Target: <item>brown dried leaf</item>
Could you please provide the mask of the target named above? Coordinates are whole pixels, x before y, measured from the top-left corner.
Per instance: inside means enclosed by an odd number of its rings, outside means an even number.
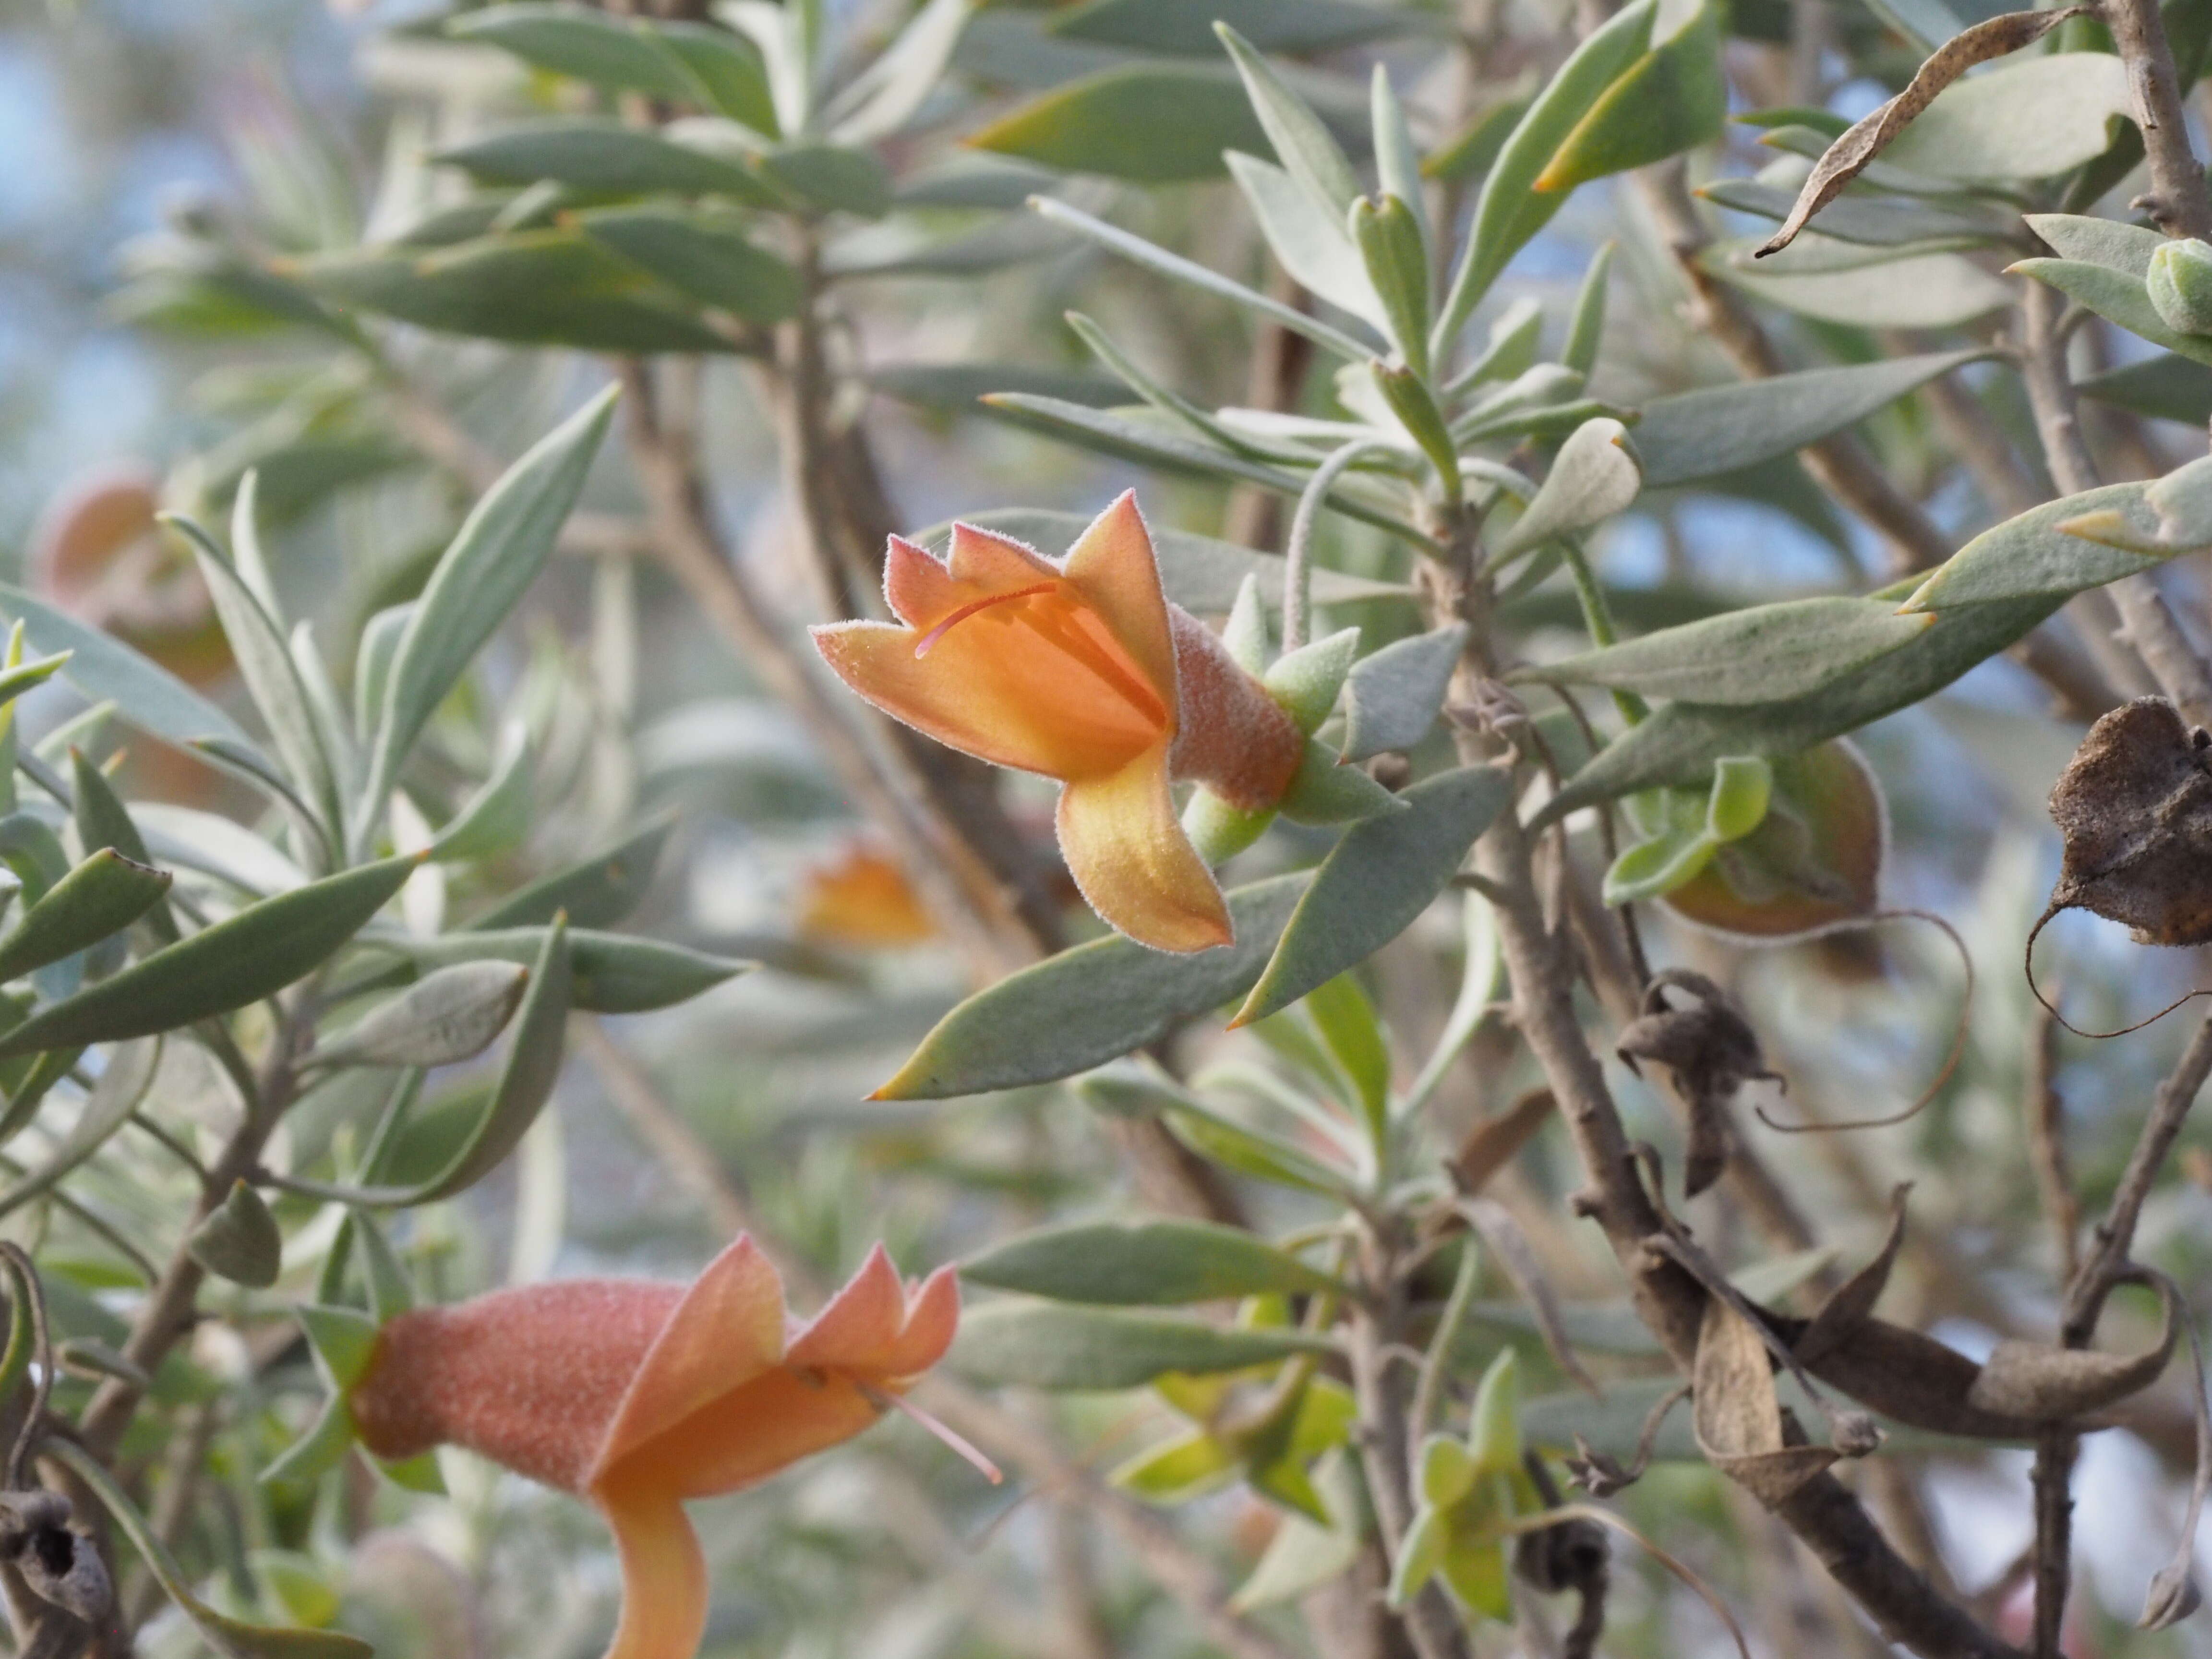
[[[2138,1620],[2138,1628],[2161,1629],[2179,1622],[2197,1610],[2203,1598],[2194,1576],[2197,1531],[2208,1492],[2212,1491],[2212,1403],[2208,1403],[2206,1364],[2203,1341],[2193,1321],[2186,1322],[2193,1365],[2193,1398],[2196,1449],[2194,1471],[2185,1515],[2172,1559],[2153,1578],[2147,1590],[2144,1609]],[[2169,1307],[2179,1304],[2178,1293],[2170,1296]],[[2168,1292],[2170,1285],[2160,1283],[2162,1294]]]
[[[2051,791],[2049,810],[2064,840],[2064,859],[2049,910],[2079,908],[2131,927],[2139,943],[2187,946],[2212,941],[2212,738],[2186,724],[2171,702],[2145,696],[2105,714],[2094,725]]]
[[[1644,991],[1642,1016],[1621,1030],[1615,1048],[1622,1062],[1640,1075],[1639,1060],[1655,1061],[1668,1068],[1686,1116],[1685,1193],[1692,1197],[1713,1184],[1725,1168],[1733,1133],[1727,1115],[1727,1103],[1744,1082],[1755,1079],[1779,1079],[1766,1066],[1756,1034],[1722,988],[1706,975],[1686,969],[1668,969],[1654,975]],[[1686,991],[1698,1000],[1689,1007],[1675,1008],[1666,999],[1669,988]]]
[[[1839,1453],[1832,1447],[1789,1443],[1764,1337],[1747,1320],[1717,1296],[1706,1302],[1693,1370],[1693,1426],[1699,1447],[1709,1461],[1771,1508],[1836,1462]]]
[[[1854,1328],[1850,1339],[1803,1362],[1815,1376],[1885,1418],[1913,1428],[1972,1438],[2014,1442],[2033,1440],[2041,1424],[1977,1407],[1968,1399],[1982,1370],[1972,1360],[1925,1334],[1875,1319],[1865,1319]]]
[[[1760,258],[1786,247],[1815,214],[1830,203],[1951,83],[1973,66],[2029,46],[2067,18],[2090,14],[2092,8],[2077,6],[2063,9],[2007,13],[1969,27],[1948,41],[1923,64],[1905,88],[1838,137],[1819,160],[1780,228],[1754,255]]]
[[[2158,1285],[2165,1310],[2160,1340],[2153,1349],[2137,1355],[2118,1355],[2008,1340],[1998,1343],[1967,1395],[1967,1403],[1976,1408],[2042,1424],[2063,1421],[2100,1411],[2146,1388],[2164,1372],[2179,1338],[2181,1320],[2178,1298],[2163,1281]]]
[[[1905,1199],[1912,1183],[1905,1182],[1894,1188],[1892,1200],[1892,1219],[1884,1243],[1874,1258],[1827,1297],[1791,1347],[1801,1362],[1812,1368],[1821,1355],[1848,1340],[1868,1319],[1883,1291],[1905,1237]]]
[[[1551,1091],[1539,1089],[1524,1095],[1505,1111],[1480,1120],[1469,1132],[1448,1166],[1456,1188],[1464,1196],[1473,1197],[1525,1146],[1556,1109]]]

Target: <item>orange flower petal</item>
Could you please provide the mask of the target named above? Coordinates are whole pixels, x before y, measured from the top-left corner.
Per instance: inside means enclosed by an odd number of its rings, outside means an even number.
[[[1062,791],[1056,818],[1063,857],[1084,897],[1103,919],[1133,939],[1163,951],[1187,953],[1231,942],[1232,927],[1218,884],[1177,821],[1169,786],[1166,746],[1147,750],[1115,775],[1072,782]]]
[[[623,1578],[621,1620],[605,1659],[693,1659],[707,1626],[709,1589],[708,1572],[695,1533],[672,1488],[617,1482],[593,1492],[616,1534]]]
[[[732,1391],[631,1455],[619,1473],[664,1482],[690,1497],[732,1492],[768,1479],[793,1463],[848,1440],[872,1426],[881,1414],[878,1407],[864,1396],[852,1379],[841,1374],[779,1367]]]
[[[782,1360],[785,1314],[782,1287],[775,1268],[747,1237],[742,1235],[702,1272],[668,1319],[632,1380],[598,1454],[593,1470],[594,1485],[634,1449]]]
[[[979,590],[975,597],[1033,584],[1042,579],[1059,579],[1063,574],[1061,568],[1024,544],[968,524],[955,522],[950,542],[948,559],[951,575],[963,586]]]
[[[863,1374],[878,1371],[897,1342],[906,1316],[906,1295],[896,1270],[881,1243],[875,1245],[861,1267],[790,1343],[784,1362],[793,1368],[825,1367]]]
[[[967,619],[938,638],[924,657],[914,655],[920,636],[908,629],[863,622],[823,625],[812,629],[817,650],[849,687],[884,711],[943,743],[993,763],[1063,779],[1115,771],[1161,737],[1158,720],[1115,691],[1109,684],[1030,629],[1012,625],[1006,613],[1042,600],[1030,599],[1000,606]]]
[[[917,1289],[907,1310],[904,1325],[884,1364],[886,1376],[895,1381],[915,1376],[939,1363],[949,1348],[956,1333],[961,1304],[956,1270],[945,1267],[932,1273]]]
[[[1126,491],[1098,516],[1069,550],[1064,572],[1087,603],[1104,618],[1114,635],[1170,708],[1176,705],[1176,657],[1154,547],[1132,491]]]
[[[884,598],[893,614],[909,626],[923,632],[937,625],[943,617],[975,596],[965,592],[944,564],[921,545],[894,535],[887,545],[884,585]]]

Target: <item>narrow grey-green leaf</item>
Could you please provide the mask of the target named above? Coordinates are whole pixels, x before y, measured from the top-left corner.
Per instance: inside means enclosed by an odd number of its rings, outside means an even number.
[[[48,1154],[0,1194],[0,1215],[5,1215],[47,1192],[92,1156],[127,1122],[150,1088],[157,1070],[162,1038],[150,1036],[119,1044],[109,1053],[104,1068],[88,1091],[71,1127]]]
[[[896,1076],[875,1092],[878,1099],[936,1099],[983,1093],[1065,1078],[1142,1048],[1188,1018],[1212,1011],[1244,993],[1257,978],[1310,878],[1301,872],[1237,889],[1227,896],[1235,937],[1232,944],[1188,955],[1167,956],[1121,937],[1094,940],[1019,971],[964,1000],[939,1021]]]
[[[2057,611],[2063,598],[2037,598],[1966,606],[1942,613],[1917,639],[1804,697],[1744,708],[1672,702],[1618,737],[1577,773],[1530,822],[1534,830],[1583,806],[1662,785],[1693,787],[1704,782],[1718,758],[1735,754],[1773,757],[1796,754],[1924,699],[1984,660],[2014,644]]]
[[[1344,761],[1356,763],[1383,751],[1412,750],[1432,727],[1468,632],[1465,623],[1454,624],[1395,641],[1352,665],[1346,684]]]
[[[2075,389],[2083,397],[2141,414],[2203,428],[2212,420],[2212,369],[2170,352],[2160,352],[2147,358],[2092,374],[2076,383]]]
[[[1274,1292],[1324,1291],[1339,1287],[1335,1279],[1243,1230],[1206,1222],[1172,1219],[1127,1223],[1098,1223],[1049,1229],[1013,1238],[960,1264],[961,1276],[972,1283],[1078,1304],[1137,1306],[1196,1303]]]
[[[1401,933],[1449,883],[1474,841],[1511,800],[1511,778],[1499,768],[1474,767],[1455,769],[1412,786],[1399,797],[1407,810],[1368,818],[1348,830],[1325,860],[1284,928],[1272,957],[1234,1019],[1241,1026],[1290,1005],[1361,962]]]
[[[1111,412],[1024,394],[1003,393],[984,398],[985,404],[1024,424],[1100,453],[1172,471],[1250,483],[1290,497],[1302,495],[1306,481],[1292,472],[1216,449],[1196,441]],[[1350,495],[1332,491],[1328,500],[1334,509],[1421,547],[1430,544],[1427,536],[1393,515]]]
[[[88,856],[27,908],[0,943],[0,983],[11,980],[84,950],[128,927],[167,896],[173,878],[169,873],[132,860],[109,847]]]
[[[1780,702],[1807,696],[1918,638],[1934,619],[1902,616],[1889,601],[1847,597],[1819,597],[1750,607],[1657,632],[1593,653],[1516,672],[1515,678],[1598,685],[1653,697],[1733,707]]]
[[[195,1023],[272,994],[301,978],[334,954],[391,898],[422,860],[406,855],[353,869],[264,899],[41,1010],[0,1038],[0,1058],[156,1033]]]
[[[750,961],[718,957],[651,939],[573,928],[568,936],[574,981],[571,999],[576,1011],[605,1013],[649,1012],[684,1002],[757,966]],[[394,936],[377,939],[375,944],[428,968],[471,960],[500,960],[528,964],[538,959],[549,929],[532,927],[481,932],[458,932],[428,939]]]
[[[311,1058],[316,1064],[383,1066],[434,1066],[458,1062],[483,1051],[506,1026],[525,994],[531,970],[522,964],[494,960],[459,963],[432,972],[330,1041],[318,1045]]]
[[[365,794],[368,814],[378,813],[420,729],[538,574],[574,505],[611,418],[617,389],[610,387],[533,447],[479,501],[442,556],[405,623],[389,671]]]
[[[1164,1373],[1204,1374],[1243,1369],[1304,1354],[1333,1351],[1328,1340],[1297,1330],[1237,1328],[1208,1324],[1192,1318],[1011,1301],[981,1308],[965,1316],[948,1363],[978,1382],[1071,1390],[1116,1390],[1142,1387]]]
[[[1048,31],[1056,37],[1127,47],[1139,52],[1212,58],[1221,47],[1211,25],[1214,20],[1229,23],[1261,50],[1298,54],[1330,50],[1386,35],[1421,29],[1426,20],[1412,8],[1354,3],[1352,0],[1085,0],[1049,14]]]
[[[1197,615],[1227,614],[1247,576],[1256,577],[1257,590],[1265,604],[1280,605],[1283,560],[1279,556],[1193,532],[1156,525],[1150,526],[1167,599]],[[1006,508],[964,516],[964,521],[1023,543],[1053,556],[1071,546],[1090,523],[1085,515],[1043,509]],[[1312,571],[1314,602],[1326,605],[1386,599],[1404,599],[1412,596],[1409,587],[1320,567]],[[939,546],[949,526],[921,532],[916,538],[934,548]]]
[[[687,102],[707,103],[703,88],[680,59],[630,20],[615,18],[576,4],[516,3],[497,5],[450,19],[444,27],[449,35],[496,46],[537,67],[605,87]]]
[[[465,862],[508,850],[523,841],[530,827],[531,786],[526,723],[513,718],[503,730],[488,779],[440,831],[431,848],[432,858],[438,862]]]
[[[745,235],[740,218],[725,211],[661,205],[592,210],[574,216],[583,231],[666,284],[706,304],[755,323],[769,324],[794,314],[801,300],[799,276],[784,259],[757,246]]]
[[[1285,169],[1270,162],[1233,150],[1225,155],[1228,167],[1279,262],[1297,283],[1319,298],[1379,327],[1383,320],[1381,307],[1360,256],[1341,223],[1332,216]]]
[[[2142,280],[2147,278],[2152,256],[2167,240],[2160,233],[2147,227],[2092,216],[2061,214],[2031,214],[2025,216],[2025,223],[2063,259],[2089,263]]]
[[[635,195],[722,196],[753,207],[778,207],[782,198],[757,173],[732,160],[611,120],[564,119],[540,122],[477,139],[436,153],[435,160],[462,168],[487,183],[527,186],[544,179],[585,191]]]
[[[121,799],[100,769],[74,747],[70,754],[74,798],[70,805],[80,845],[89,853],[110,848],[134,865],[151,868],[153,860],[142,835]],[[158,902],[148,914],[148,926],[164,943],[173,943],[180,935],[167,903]]]
[[[112,701],[123,718],[146,732],[183,748],[209,738],[222,738],[252,751],[254,746],[245,731],[227,714],[169,672],[122,641],[75,618],[14,586],[0,584],[0,611],[25,624],[27,645],[45,655],[68,653],[61,675],[92,701]]]
[[[2212,365],[2212,337],[2183,334],[2169,327],[2153,306],[2142,279],[2085,260],[2031,258],[2008,266],[2008,273],[2028,276],[2053,287],[2102,317],[2143,339],[2191,361]]]
[[[307,695],[281,629],[250,587],[204,530],[187,519],[172,517],[165,520],[187,539],[246,689],[268,729],[294,791],[312,808],[327,831],[335,823],[334,771],[310,711]],[[250,510],[250,497],[241,490],[240,512]]]
[[[550,923],[561,912],[577,927],[605,928],[624,919],[645,895],[674,823],[665,817],[639,831],[610,851],[548,876],[520,890],[468,924],[472,931],[487,931]]]
[[[1672,486],[1737,471],[1790,453],[1840,430],[1942,375],[1989,354],[1977,349],[1806,371],[1662,397],[1645,405],[1633,436],[1647,489]]]
[[[1280,162],[1328,210],[1339,216],[1347,214],[1359,192],[1358,183],[1345,154],[1315,111],[1286,84],[1265,58],[1231,26],[1218,21],[1213,28],[1234,62],[1253,108]]]
[[[1933,572],[1903,603],[1904,611],[1943,612],[1991,602],[2042,598],[2058,599],[2155,567],[2168,555],[2136,553],[2087,538],[2064,527],[2072,522],[2111,514],[2124,520],[2142,520],[2153,529],[2156,522],[2145,503],[2146,494],[2155,484],[2139,482],[2107,486],[2042,505],[1978,535]]]
[[[42,1443],[40,1455],[57,1460],[72,1470],[94,1494],[118,1528],[131,1540],[161,1589],[210,1646],[225,1659],[373,1659],[374,1649],[358,1638],[329,1631],[269,1627],[248,1624],[217,1612],[192,1595],[188,1577],[161,1541],[158,1534],[98,1459],[73,1443],[51,1437]]]
[[[1536,495],[1492,547],[1491,562],[1499,564],[1558,538],[1587,530],[1632,505],[1642,485],[1642,471],[1636,454],[1626,441],[1626,429],[1620,421],[1601,416],[1578,424],[1562,447]]]

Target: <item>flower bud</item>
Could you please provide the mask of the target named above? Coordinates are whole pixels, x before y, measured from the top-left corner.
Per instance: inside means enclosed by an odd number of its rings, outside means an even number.
[[[2165,324],[2182,333],[2199,336],[2212,335],[2212,246],[2195,238],[2165,242],[2151,256],[2146,283],[2151,303]]]

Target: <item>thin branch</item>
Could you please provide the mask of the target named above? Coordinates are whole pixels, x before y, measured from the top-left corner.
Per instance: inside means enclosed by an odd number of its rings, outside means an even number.
[[[2191,145],[2177,71],[2156,0],[2106,0],[2100,10],[2129,75],[2130,90],[2151,175],[2151,189],[2130,204],[2143,209],[2167,235],[2212,239],[2212,195],[2208,195],[2205,173]]]

